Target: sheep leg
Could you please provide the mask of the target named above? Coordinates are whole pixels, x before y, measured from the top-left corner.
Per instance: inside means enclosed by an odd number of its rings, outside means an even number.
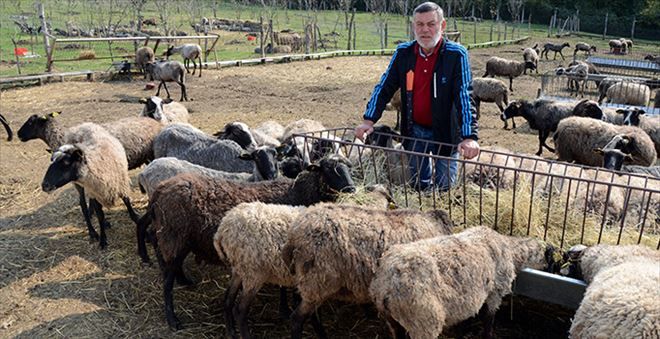
[[[284,320],[289,319],[291,314],[291,310],[288,305],[287,295],[287,291],[286,287],[280,287],[279,291],[280,293],[279,309],[280,317]]]
[[[202,61],[201,56],[202,55],[198,56],[199,62],[199,77],[201,77],[202,73]]]
[[[161,83],[166,91],[167,95],[168,100],[171,97],[168,89],[166,85],[165,81],[162,81]]]
[[[303,326],[305,321],[314,312],[315,306],[303,300],[298,305],[294,311],[291,316],[291,324],[292,328],[291,337],[293,339],[302,339],[302,334]]]
[[[84,218],[87,226],[89,235],[91,240],[97,241],[100,237],[92,225],[90,212],[88,208],[83,187],[76,184],[75,187],[79,194],[79,204]]]
[[[160,95],[160,91],[162,86],[164,82],[162,80],[158,87],[157,94],[156,92],[155,96],[159,96]]]
[[[228,337],[233,338],[237,337],[235,327],[235,321],[233,311],[234,306],[239,290],[241,286],[242,281],[233,274],[225,294],[224,299],[224,315],[226,323],[227,335]]]
[[[176,82],[180,85],[181,89],[181,96],[180,101],[187,101],[188,99],[187,95],[186,88],[185,84],[182,82]]]
[[[186,276],[182,265],[179,265],[176,269],[176,283],[182,286],[189,286],[194,285],[193,281],[191,280]]]
[[[96,199],[90,199],[90,206],[94,209],[98,219],[100,226],[100,230],[99,247],[104,250],[107,246],[107,238],[105,232],[106,225],[105,224],[105,216],[101,206]]]
[[[186,72],[189,73],[190,73],[189,69],[190,59],[186,58],[184,60],[184,67],[186,68]]]
[[[151,214],[148,209],[144,216],[138,220],[136,229],[137,233],[138,253],[143,263],[151,263],[147,252],[145,238],[147,232],[147,228],[151,221]],[[154,244],[156,243],[155,239],[151,239],[152,244],[155,246],[158,246]]]
[[[562,51],[557,52],[559,53],[562,58],[562,60],[566,60],[565,59],[563,55]]]
[[[122,200],[126,207],[129,215],[132,221],[137,225],[140,219],[135,212],[131,204],[130,199],[129,197],[122,197]]]
[[[239,312],[237,321],[240,331],[241,338],[250,338],[247,318],[248,318],[249,309],[257,294],[258,289],[254,288],[246,291],[245,288],[242,293],[240,302],[238,306],[238,310]]]
[[[477,120],[481,119],[480,118],[480,101],[479,99],[475,99],[475,105],[477,113]]]
[[[513,77],[510,77],[510,84],[509,88],[512,93],[513,91],[512,85]]]
[[[175,270],[167,268],[166,269],[164,285],[164,295],[165,313],[167,322],[171,329],[176,330],[181,329],[181,324],[179,320],[176,316],[174,312],[173,297],[173,290],[175,275]]]
[[[192,74],[194,77],[197,67],[197,63],[196,65],[195,59],[190,59],[190,63],[191,61],[193,65],[193,70]]]
[[[483,325],[483,329],[482,338],[493,338],[494,336],[493,330],[495,317],[495,312],[490,311],[487,305],[488,304],[484,304],[480,310],[479,315]]]
[[[538,156],[540,156],[542,153],[543,146],[545,138],[544,135],[545,132],[543,131],[539,131],[539,148],[536,154]]]
[[[387,318],[387,323],[390,329],[393,338],[398,339],[405,339],[407,338],[406,333],[406,331],[401,324],[394,319],[390,317]]]
[[[548,131],[544,131],[543,135],[542,137],[540,132],[539,136],[542,146],[546,147],[550,152],[554,153],[555,151],[553,148],[547,145],[546,140],[548,137],[550,133]]]

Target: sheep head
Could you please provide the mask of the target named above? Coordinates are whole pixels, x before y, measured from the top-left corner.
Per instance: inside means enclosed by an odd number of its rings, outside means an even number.
[[[51,155],[51,163],[49,166],[42,182],[42,190],[45,192],[51,192],[58,188],[63,186],[68,183],[80,179],[80,171],[84,164],[85,160],[83,151],[78,146],[68,144],[60,147]]]
[[[17,134],[20,140],[24,142],[34,139],[43,137],[47,125],[51,123],[54,118],[58,116],[62,112],[54,112],[43,115],[39,115],[35,114],[29,117],[27,121],[22,125]]]

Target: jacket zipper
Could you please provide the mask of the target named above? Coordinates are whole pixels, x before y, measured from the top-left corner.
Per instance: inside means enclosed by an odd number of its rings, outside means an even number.
[[[436,72],[434,72],[433,75],[433,83],[434,99],[437,99],[437,79]]]

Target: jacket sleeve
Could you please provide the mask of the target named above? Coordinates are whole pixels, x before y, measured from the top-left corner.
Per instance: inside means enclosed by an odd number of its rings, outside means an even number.
[[[478,140],[478,124],[476,116],[476,111],[475,104],[471,96],[472,88],[472,78],[467,51],[463,46],[458,46],[457,61],[454,76],[453,98],[456,106],[461,129],[461,138],[468,139]]]
[[[403,48],[397,48],[389,63],[388,67],[381,77],[379,83],[375,86],[370,99],[367,104],[363,117],[366,120],[376,122],[380,119],[385,108],[395,93],[400,87],[400,79],[398,66],[402,61],[400,52]]]

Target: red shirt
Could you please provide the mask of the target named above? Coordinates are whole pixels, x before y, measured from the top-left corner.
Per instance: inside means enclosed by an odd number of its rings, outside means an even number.
[[[430,55],[425,55],[420,46],[415,51],[417,56],[415,65],[414,74],[413,97],[413,119],[414,123],[430,128],[432,124],[431,95],[431,89],[433,78],[433,74],[438,54],[439,49],[442,43],[442,39],[436,46]]]

